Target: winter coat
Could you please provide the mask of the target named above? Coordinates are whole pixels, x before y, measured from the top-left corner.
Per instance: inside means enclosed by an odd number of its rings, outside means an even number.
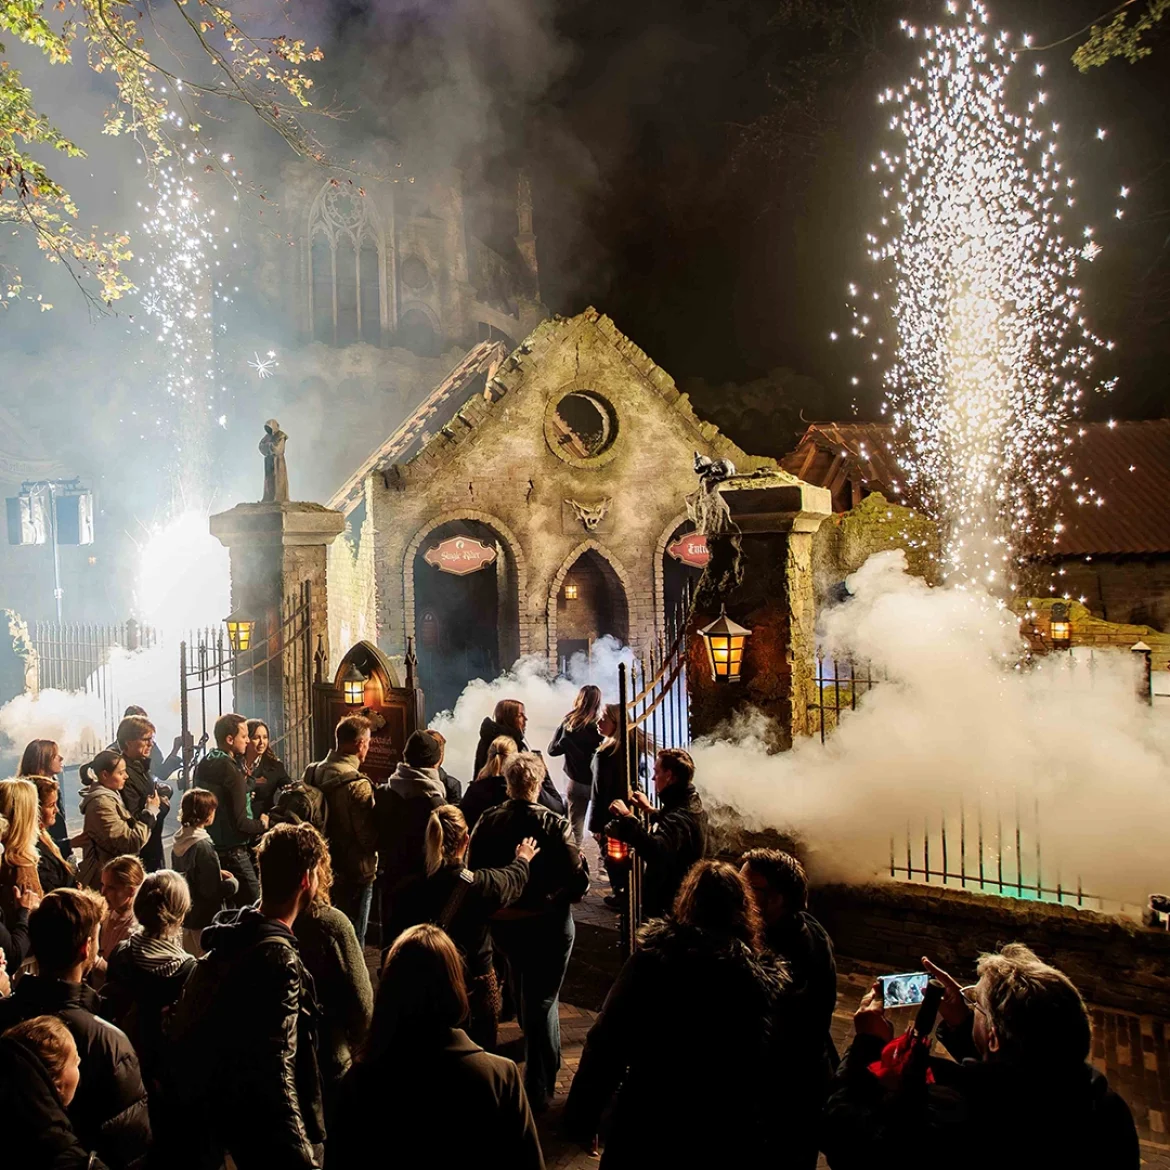
[[[304,774],[304,783],[320,789],[326,799],[328,810],[325,834],[328,840],[334,876],[339,886],[351,889],[371,884],[377,873],[378,838],[372,782],[360,770],[358,757],[333,751],[322,762],[309,765]]]
[[[38,894],[43,894],[37,865],[15,865],[10,863],[9,857],[6,852],[0,858],[0,913],[7,919],[16,917],[16,912],[20,908],[16,892],[18,886],[21,890],[32,889]]]
[[[111,1168],[139,1167],[144,1163],[151,1141],[146,1093],[137,1056],[126,1034],[99,1016],[98,995],[86,985],[26,974],[17,984],[13,995],[0,1003],[0,1033],[19,1022],[44,1014],[57,1015],[71,1032],[80,1054],[82,1074],[77,1092],[67,1112],[79,1141],[86,1149],[94,1151]]]
[[[980,1060],[975,1054],[970,1025],[957,1033],[940,1024],[939,1037],[958,1062],[931,1059],[934,1083],[914,1093],[903,1090],[887,1093],[866,1067],[879,1058],[883,1045],[879,1037],[856,1036],[839,1069],[822,1120],[822,1146],[834,1170],[902,1170],[909,1165],[937,1162],[939,1149],[945,1149],[947,1170],[982,1170],[993,1162],[998,1170],[1030,1170],[1036,1166],[1075,1167],[1090,1170],[1138,1170],[1141,1161],[1137,1132],[1128,1106],[1095,1068],[1083,1062],[1064,1069],[1047,1062],[1031,1067],[1008,1060]]]
[[[107,862],[123,854],[138,854],[149,838],[156,816],[144,808],[135,816],[128,811],[119,792],[96,783],[82,791],[80,803],[87,838],[83,847],[83,858],[78,875],[83,885],[94,890],[100,889],[102,870]]]
[[[566,1108],[565,1121],[569,1132],[584,1139],[598,1132],[602,1112],[617,1093],[601,1164],[604,1170],[655,1166],[685,1168],[784,1165],[778,1158],[768,1158],[771,1133],[783,1132],[771,1051],[776,1005],[788,977],[781,963],[766,952],[756,955],[741,941],[665,919],[649,923],[640,933],[640,947],[624,965],[588,1035]]]
[[[144,807],[146,802],[155,792],[155,784],[151,773],[149,760],[124,758],[127,775],[126,781],[121,793],[122,800],[131,815],[137,815]],[[113,744],[114,750],[120,750],[117,746]]]
[[[264,917],[255,907],[223,912],[201,935],[201,944],[208,953],[199,960],[171,1017],[172,1054],[188,1116],[205,1117],[217,1142],[230,1151],[247,1151],[249,1158],[236,1157],[237,1164],[307,1169],[314,1165],[312,1145],[325,1140],[320,1078],[316,1055],[316,1006],[312,980],[300,958],[295,937],[283,923]]]
[[[377,850],[388,896],[392,899],[396,890],[408,879],[425,873],[425,831],[431,812],[446,802],[446,794],[435,768],[414,768],[400,761],[387,784],[378,786],[374,796],[377,830]]]
[[[255,817],[271,813],[279,789],[292,782],[284,764],[272,755],[267,753],[257,761],[250,775],[254,785],[252,793],[252,812]]]
[[[352,1054],[364,1040],[373,1013],[373,992],[368,969],[354,929],[346,915],[332,906],[320,904],[297,916],[294,927],[302,961],[312,977],[320,1013],[318,1044],[319,1061],[323,1082],[328,1086],[337,1084],[352,1064]]]
[[[377,1061],[356,1066],[343,1082],[333,1134],[326,1148],[325,1170],[362,1170],[370,1164],[372,1118],[382,1134],[433,1135],[433,1140],[425,1142],[426,1157],[413,1160],[433,1170],[456,1170],[485,1165],[517,1170],[544,1170],[539,1139],[519,1071],[511,1060],[488,1054],[459,1029],[451,1029],[427,1042],[404,1042]]]
[[[510,799],[502,805],[490,810],[481,818],[471,838],[467,862],[473,870],[503,868],[514,862],[516,846],[526,837],[534,837],[540,850],[529,866],[528,879],[522,894],[505,913],[504,917],[564,910],[570,903],[579,901],[589,889],[588,867],[574,839],[568,820],[537,804]]]
[[[24,907],[19,907],[10,915],[0,910],[0,949],[4,954],[9,973],[14,975],[29,952],[28,912]]]
[[[208,831],[218,853],[252,844],[265,831],[262,823],[253,816],[248,782],[237,758],[216,748],[200,762],[195,771],[195,786],[206,788],[216,795],[218,802],[217,814]]]
[[[604,831],[607,835],[626,842],[636,849],[645,864],[643,887],[643,909],[647,918],[668,915],[684,878],[694,863],[707,855],[709,846],[706,814],[697,791],[689,784],[674,783],[660,793],[660,807],[648,814],[649,828],[644,827],[637,817],[622,817],[611,820]]]
[[[238,891],[238,882],[234,877],[222,878],[220,862],[209,833],[205,828],[181,826],[172,841],[172,868],[185,877],[191,896],[191,908],[183,923],[186,929],[201,929],[209,925],[214,917],[224,906],[224,902]]]
[[[446,792],[447,803],[455,805],[459,804],[463,794],[463,787],[462,782],[451,776],[441,765],[437,767],[438,776]]]
[[[479,820],[487,810],[503,803],[508,799],[505,780],[502,775],[481,777],[471,782],[459,805],[468,827],[469,832],[473,831]]]
[[[618,798],[628,803],[632,791],[642,791],[638,776],[631,775],[628,782],[622,771],[622,760],[616,744],[596,752],[591,763],[590,780],[592,786],[588,832],[603,834],[612,816],[609,811],[610,804]]]
[[[829,1050],[835,1051],[830,1034],[833,1013],[836,1007],[837,979],[833,945],[823,926],[805,910],[784,918],[765,929],[765,942],[768,948],[788,965],[791,981],[786,997],[794,1015],[807,1030],[810,1040],[814,1037]]]
[[[491,718],[485,718],[481,724],[474,762],[473,777],[478,777],[486,762],[491,743],[496,738],[504,736],[510,738],[516,743],[517,751],[529,751],[528,746],[520,730],[500,724]]]
[[[78,1139],[50,1074],[35,1051],[20,1040],[0,1037],[0,1117],[19,1120],[17,1124],[6,1124],[3,1139],[5,1165],[43,1170],[106,1170],[104,1164],[83,1147]]]
[[[426,923],[438,924],[456,887],[467,886],[458,907],[445,929],[464,957],[469,979],[486,975],[492,966],[492,946],[489,933],[489,919],[500,909],[514,904],[523,892],[529,873],[529,863],[518,858],[503,868],[469,871],[460,863],[442,866],[434,875],[416,878],[403,887],[386,938],[391,941],[411,926]]]
[[[72,850],[62,851],[49,833],[42,831],[38,844],[40,858],[38,864],[38,875],[43,894],[62,888],[74,889],[78,887],[77,873],[72,863]]]
[[[570,731],[565,723],[561,724],[548,748],[549,756],[564,756],[564,773],[570,782],[584,785],[592,785],[592,764],[594,755],[603,740],[596,722],[590,722]]]

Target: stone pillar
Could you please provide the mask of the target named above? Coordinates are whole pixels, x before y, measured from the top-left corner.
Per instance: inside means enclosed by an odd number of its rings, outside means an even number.
[[[815,599],[811,563],[813,535],[832,511],[831,494],[781,471],[762,476],[733,478],[720,488],[739,534],[707,538],[713,559],[701,579],[692,616],[688,669],[692,737],[708,734],[733,717],[759,711],[770,720],[770,742],[777,751],[790,748],[793,737],[807,733],[815,683]],[[729,617],[753,631],[746,644],[740,683],[714,684],[703,641],[696,632],[719,616],[723,605]]]
[[[266,640],[274,639],[280,630],[283,603],[307,582],[311,586],[308,643],[310,658],[320,644],[324,651],[326,664],[330,661],[326,565],[328,547],[344,529],[343,514],[314,503],[288,502],[280,503],[244,503],[210,518],[210,533],[230,550],[231,605],[256,621],[252,656],[257,662],[265,656]],[[256,698],[265,702],[267,710],[280,710],[292,680],[284,679],[292,656],[285,654],[280,671],[265,671],[263,681],[258,676],[254,685],[272,692]]]

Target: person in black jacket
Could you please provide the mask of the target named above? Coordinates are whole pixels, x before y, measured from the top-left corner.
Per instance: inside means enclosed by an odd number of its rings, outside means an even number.
[[[469,860],[471,869],[502,868],[513,860],[517,844],[532,837],[540,851],[530,866],[529,879],[522,895],[512,906],[498,912],[492,924],[492,940],[506,956],[515,988],[526,1053],[525,1084],[533,1110],[542,1111],[551,1103],[561,1058],[558,998],[576,934],[570,905],[583,897],[589,886],[588,870],[567,820],[536,803],[546,771],[540,756],[523,751],[509,760],[504,773],[510,800],[484,814],[471,837]]]
[[[474,775],[478,777],[487,760],[488,752],[493,741],[502,735],[514,740],[518,751],[525,752],[530,750],[525,739],[527,717],[524,704],[517,700],[507,699],[499,701],[494,709],[493,718],[483,720],[475,757]],[[556,788],[546,770],[538,802],[561,816],[566,816],[568,809],[566,801]]]
[[[249,740],[244,757],[244,770],[252,784],[252,812],[255,817],[271,812],[279,790],[292,782],[284,764],[277,758],[270,745],[270,734],[267,724],[258,719],[247,720]]]
[[[623,967],[587,1037],[565,1112],[566,1129],[586,1146],[592,1146],[607,1104],[617,1094],[601,1164],[603,1170],[654,1167],[677,1168],[787,1166],[783,1149],[773,1148],[773,1136],[785,1112],[778,1098],[773,1034],[778,1000],[788,979],[784,965],[763,949],[761,925],[751,894],[739,873],[727,863],[705,860],[691,869],[678,895],[672,917],[651,922],[639,932],[639,948]]]
[[[98,995],[83,982],[98,954],[98,933],[106,909],[104,901],[92,891],[59,889],[47,895],[30,918],[30,939],[38,960],[38,975],[24,975],[11,997],[0,1002],[0,1033],[22,1021],[46,1014],[58,1016],[73,1035],[81,1059],[82,1081],[67,1112],[79,1142],[114,1170],[144,1166],[151,1143],[146,1091],[133,1045],[123,1032],[100,1017]]]
[[[591,806],[588,827],[598,844],[611,886],[611,894],[605,897],[605,904],[614,910],[620,911],[625,908],[629,861],[612,861],[608,854],[605,829],[611,817],[610,807],[616,800],[629,801],[634,792],[642,792],[636,774],[627,776],[628,764],[623,760],[618,740],[620,709],[618,704],[607,704],[599,721],[599,732],[603,739],[596,751],[591,764]]]
[[[53,832],[55,824],[64,819],[60,811],[60,787],[54,778],[39,775],[28,777],[37,788],[40,812],[38,843],[39,856],[38,871],[42,894],[58,888],[80,888],[71,848],[67,845],[62,851]]]
[[[319,1146],[325,1139],[321,1085],[316,1056],[315,1022],[319,1013],[310,976],[299,956],[293,925],[317,893],[321,863],[327,856],[327,844],[314,827],[306,823],[278,825],[266,834],[258,849],[261,891],[260,906],[222,912],[201,937],[206,952],[188,981],[171,1020],[172,1075],[189,1116],[204,1118],[211,1149],[197,1149],[194,1134],[184,1164],[219,1165],[225,1150],[241,1170],[275,1167],[309,1170],[319,1165]]]
[[[465,961],[470,1007],[466,1030],[473,1041],[490,1051],[496,1047],[500,1009],[500,991],[492,961],[489,919],[498,911],[515,903],[525,889],[530,863],[540,850],[533,838],[525,838],[515,846],[515,859],[503,868],[472,871],[464,865],[470,839],[463,813],[453,805],[442,805],[431,813],[426,832],[426,877],[417,877],[403,887],[386,937],[392,941],[408,927],[429,922],[441,926],[454,941]]]
[[[583,840],[586,816],[592,792],[593,776],[592,768],[594,755],[602,742],[603,735],[598,726],[601,709],[601,690],[593,684],[581,687],[573,707],[559,727],[548,749],[549,756],[563,756],[567,784],[568,814],[576,843],[580,846]]]
[[[868,992],[854,1018],[856,1036],[837,1073],[822,1121],[822,1148],[834,1170],[894,1170],[924,1160],[933,1161],[944,1148],[946,1165],[957,1170],[974,1170],[993,1164],[1006,1170],[1026,1170],[1035,1166],[1083,1167],[1095,1170],[1137,1170],[1141,1161],[1138,1135],[1128,1106],[1089,1063],[1091,1028],[1089,1013],[1077,989],[1063,973],[1043,962],[1024,944],[1013,943],[978,959],[978,984],[965,987],[926,958],[923,965],[943,986],[938,1037],[956,1060],[930,1059],[931,1084],[879,1082],[869,1069],[893,1036],[893,1027],[884,1014],[880,982]]]
[[[483,813],[507,800],[507,791],[503,771],[508,759],[518,751],[515,741],[507,736],[500,736],[493,740],[489,747],[485,763],[469,786],[459,805],[467,823],[469,832],[473,831]]]
[[[259,896],[259,884],[249,847],[267,830],[268,814],[253,815],[250,789],[242,766],[249,739],[246,720],[238,714],[230,713],[220,717],[213,726],[217,746],[197,766],[194,778],[195,785],[210,790],[217,797],[218,811],[214,821],[208,828],[222,867],[236,878],[239,888],[233,904],[238,907],[252,905]]]
[[[425,1166],[432,1170],[464,1170],[481,1165],[514,1170],[545,1170],[540,1142],[518,1070],[512,1061],[482,1051],[460,1027],[468,1008],[460,955],[450,938],[436,925],[412,926],[395,941],[383,965],[371,1031],[363,1052],[343,1083],[336,1117],[326,1151],[325,1170],[366,1170],[383,1134],[400,1140],[405,1151],[400,1159],[382,1157],[386,1165]]]
[[[707,817],[698,793],[693,787],[694,763],[688,752],[676,748],[666,748],[657,752],[653,777],[660,804],[656,810],[642,792],[634,792],[631,802],[645,813],[650,827],[643,825],[625,801],[617,799],[609,807],[615,818],[606,825],[605,833],[634,847],[645,863],[642,910],[647,918],[665,915],[669,912],[682,881],[693,864],[705,856],[708,850]]]
[[[184,792],[180,805],[180,827],[172,842],[172,868],[185,878],[190,895],[190,907],[183,925],[183,945],[188,952],[197,957],[203,954],[200,938],[202,931],[238,892],[238,881],[229,871],[222,869],[208,829],[217,817],[218,803],[215,794],[206,789],[194,787]]]
[[[39,1016],[12,1027],[0,1039],[0,1116],[16,1121],[5,1126],[3,1145],[6,1164],[16,1167],[37,1167],[46,1170],[106,1170],[103,1163],[82,1146],[75,1133],[66,1110],[75,1095],[79,1080],[80,1061],[77,1047],[66,1027],[54,1016]]]
[[[154,746],[155,727],[144,715],[133,715],[123,718],[118,727],[115,744],[110,749],[120,751],[126,763],[127,777],[122,793],[123,802],[132,816],[136,816],[157,792],[161,801],[153,823],[150,836],[139,852],[144,867],[148,873],[163,867],[164,863],[162,836],[164,822],[170,807],[168,788],[160,789],[151,773],[151,763]]]

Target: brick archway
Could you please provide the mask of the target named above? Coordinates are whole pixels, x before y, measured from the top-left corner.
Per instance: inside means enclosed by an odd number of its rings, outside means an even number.
[[[551,582],[547,601],[548,659],[552,670],[557,670],[557,646],[558,638],[557,599],[565,578],[569,571],[586,552],[592,551],[605,561],[617,577],[625,596],[629,637],[633,641],[635,628],[633,594],[630,576],[612,551],[594,539],[586,539],[578,544],[564,560]]]
[[[478,521],[492,528],[505,546],[515,566],[518,607],[518,649],[521,657],[531,652],[531,618],[527,609],[528,587],[528,572],[527,561],[517,538],[510,528],[494,515],[476,509],[458,509],[434,517],[417,532],[405,550],[402,566],[403,594],[403,647],[408,636],[413,638],[416,621],[416,602],[414,580],[414,563],[420,547],[432,532],[451,521],[468,520]]]

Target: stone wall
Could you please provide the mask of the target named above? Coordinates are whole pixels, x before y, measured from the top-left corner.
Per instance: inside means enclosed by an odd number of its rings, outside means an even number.
[[[1143,641],[1151,648],[1151,668],[1153,672],[1170,670],[1170,635],[1144,625],[1108,622],[1093,616],[1085,606],[1075,601],[1064,602],[1068,609],[1072,646],[1077,647],[1129,651],[1136,642]],[[1030,620],[1022,620],[1022,628],[1027,631],[1033,628],[1041,643],[1045,644],[1050,638],[1051,608],[1061,599],[1049,598],[1020,599],[1013,603],[1013,610],[1022,616],[1030,614]]]
[[[1059,585],[1074,597],[1084,599],[1084,604],[1094,615],[1109,621],[1147,626],[1163,631],[1170,631],[1170,556],[1134,557],[1121,558],[1081,557],[1060,562],[1057,568]]]
[[[359,641],[376,642],[375,565],[375,530],[368,507],[362,510],[356,533],[351,520],[341,538],[328,548],[328,568],[330,655],[328,673],[332,675],[349,649]]]

